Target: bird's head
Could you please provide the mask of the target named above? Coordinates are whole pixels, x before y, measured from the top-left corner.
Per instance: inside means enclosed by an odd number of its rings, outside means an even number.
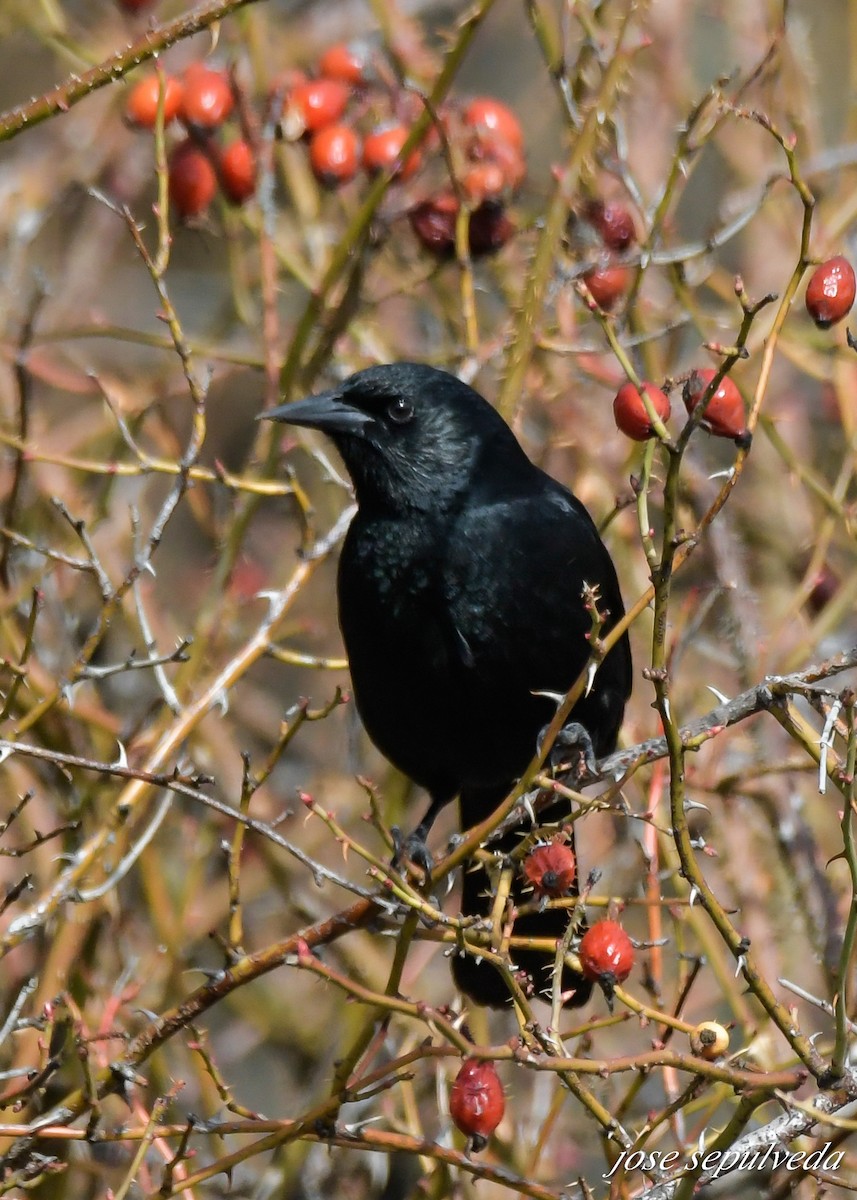
[[[404,362],[371,367],[349,377],[336,388],[262,413],[263,418],[320,429],[332,439],[353,479],[359,504],[401,513],[412,509],[441,511],[469,489],[487,456],[501,470],[519,468],[528,461],[511,430],[486,400],[456,377],[427,365]]]

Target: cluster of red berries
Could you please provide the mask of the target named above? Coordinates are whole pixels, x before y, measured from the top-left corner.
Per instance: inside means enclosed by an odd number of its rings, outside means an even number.
[[[128,123],[140,128],[154,128],[162,95],[164,123],[179,121],[187,134],[172,147],[168,163],[169,197],[182,220],[197,217],[207,210],[219,189],[231,203],[241,204],[254,194],[256,186],[256,164],[253,149],[245,133],[222,142],[219,132],[235,111],[235,91],[231,78],[224,72],[199,62],[188,67],[181,78],[165,75],[151,74],[138,81],[127,96],[125,112]]]
[[[612,311],[629,290],[633,277],[632,269],[622,258],[637,242],[637,229],[632,213],[621,201],[590,198],[580,210],[572,213],[567,232],[569,245],[576,257],[585,259],[597,258],[597,262],[583,273],[582,279],[595,303],[605,312]]]
[[[334,190],[363,174],[370,177],[388,171],[399,185],[410,184],[401,199],[419,243],[439,258],[454,254],[458,216],[463,203],[469,216],[469,250],[482,255],[504,246],[515,230],[505,208],[526,177],[521,124],[507,106],[487,95],[443,108],[437,128],[431,126],[420,144],[402,156],[419,108],[414,96],[381,79],[365,50],[355,45],[337,44],[324,51],[312,76],[293,69],[274,81],[268,98],[283,138],[306,146],[310,167],[321,185]],[[139,81],[127,96],[126,117],[132,125],[149,129],[155,125],[161,89],[165,122],[181,121],[187,135],[171,151],[169,162],[169,195],[179,216],[185,219],[204,214],[219,189],[229,201],[240,205],[256,192],[256,159],[247,133],[223,145],[217,133],[236,108],[235,82],[224,72],[198,63],[186,70],[182,79],[154,74]],[[455,187],[428,183],[430,159],[442,163],[442,140],[461,172]]]
[[[645,441],[656,433],[641,392],[648,398],[654,412],[661,422],[667,422],[671,413],[671,404],[668,395],[651,382],[643,382],[639,389],[629,381],[619,388],[613,403],[614,419],[619,430],[634,440]],[[701,426],[714,436],[730,439],[743,449],[749,448],[752,436],[746,426],[743,400],[734,382],[727,375],[720,382],[706,403]],[[705,399],[717,373],[712,367],[692,370],[685,383],[682,394],[688,414],[692,413],[699,403]]]
[[[806,307],[809,314],[819,328],[825,329],[845,318],[853,305],[857,291],[857,281],[854,270],[848,260],[842,256],[834,256],[816,268],[811,277],[806,292]]]

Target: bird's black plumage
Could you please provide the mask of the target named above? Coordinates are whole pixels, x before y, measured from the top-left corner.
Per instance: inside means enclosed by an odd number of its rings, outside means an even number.
[[[437,812],[459,795],[463,828],[482,820],[494,810],[533,756],[539,732],[554,715],[553,701],[535,692],[565,693],[588,661],[591,621],[582,601],[582,584],[597,585],[608,628],[624,614],[614,566],[586,509],[572,493],[530,462],[510,428],[484,398],[453,376],[421,364],[399,363],[358,371],[334,390],[266,413],[272,419],[319,428],[333,439],[353,480],[359,507],[345,539],[338,574],[339,615],[358,709],[371,739],[393,764],[429,792],[432,804],[417,833],[424,838]],[[588,731],[596,756],[614,747],[632,679],[628,637],[622,638],[600,666],[590,692],[576,704],[571,717]],[[469,957],[454,961],[458,985],[480,1004],[503,1005],[509,993],[493,966]],[[549,910],[520,919],[515,934],[558,938],[568,919],[564,910]],[[479,870],[465,873],[463,912],[484,915],[490,910],[487,874]],[[512,956],[542,990],[548,984],[552,958],[531,951]],[[589,986],[568,970],[562,986],[576,990],[572,1003],[584,1002]]]

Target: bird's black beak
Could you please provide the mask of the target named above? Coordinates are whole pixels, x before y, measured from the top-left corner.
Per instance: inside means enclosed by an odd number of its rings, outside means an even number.
[[[330,435],[346,433],[355,436],[363,436],[374,420],[370,415],[347,402],[339,392],[331,390],[297,401],[283,404],[260,414],[258,419],[266,419],[318,429]]]

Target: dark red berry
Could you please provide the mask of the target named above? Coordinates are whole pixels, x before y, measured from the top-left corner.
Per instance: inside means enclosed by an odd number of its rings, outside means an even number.
[[[220,181],[223,192],[232,203],[241,204],[254,195],[256,188],[256,161],[251,147],[244,139],[236,139],[223,149],[220,159]]]
[[[310,163],[317,178],[327,186],[335,186],[353,179],[359,169],[360,145],[358,136],[350,126],[342,124],[332,124],[321,129],[312,136],[309,149]]]
[[[632,276],[631,270],[625,266],[616,264],[607,266],[592,268],[585,273],[582,278],[596,304],[605,311],[611,311],[619,301],[630,289]]]
[[[824,564],[816,575],[807,602],[812,612],[817,615],[833,600],[840,588],[840,581],[838,577],[827,564]]]
[[[470,214],[469,227],[469,246],[471,254],[475,256],[492,253],[500,249],[511,239],[515,232],[515,226],[507,214],[502,204],[494,200],[486,200]]]
[[[294,116],[300,132],[313,133],[326,126],[338,121],[344,112],[350,96],[350,88],[339,80],[321,78],[300,82],[292,89],[288,98],[288,108]]]
[[[365,138],[363,149],[363,166],[371,174],[391,169],[398,159],[410,131],[406,126],[399,124],[391,124],[376,129]],[[403,164],[398,169],[396,173],[403,181],[413,175],[420,165],[421,157],[418,149],[414,149]]]
[[[442,192],[431,198],[421,202],[408,211],[408,217],[414,233],[424,248],[437,257],[448,258],[455,252],[455,232],[459,203],[451,192]]]
[[[632,439],[643,442],[656,434],[639,391],[635,385],[629,381],[620,387],[613,401],[614,420],[619,430]],[[667,395],[650,382],[643,382],[642,388],[651,402],[658,417],[665,423],[671,412],[671,404]]]
[[[157,112],[160,90],[160,77],[156,74],[147,76],[136,83],[129,93],[126,101],[125,114],[129,123],[141,128],[152,128],[156,125]],[[163,85],[164,93],[164,124],[174,121],[180,110],[183,96],[183,87],[179,80],[170,76],[165,76]]]
[[[217,190],[217,179],[214,168],[205,153],[189,138],[175,146],[170,156],[168,166],[169,195],[180,217],[187,218],[198,216],[208,208]]]
[[[630,939],[619,923],[606,918],[592,926],[584,935],[580,943],[578,954],[583,974],[586,978],[608,988],[627,979],[634,967],[635,953]]]
[[[524,141],[522,128],[515,114],[504,104],[492,97],[483,96],[475,98],[468,103],[463,111],[462,118],[465,125],[497,135],[520,151],[523,150]]]
[[[617,201],[606,202],[599,200],[590,200],[585,209],[586,218],[598,233],[606,247],[615,251],[623,251],[636,241],[636,229],[632,215],[624,205]]]
[[[522,873],[537,898],[548,897],[557,898],[568,894],[576,878],[576,867],[575,856],[570,846],[561,839],[534,848],[523,862]]]
[[[811,317],[820,328],[827,328],[843,319],[849,312],[854,302],[857,289],[857,281],[854,270],[848,260],[842,256],[835,256],[816,268],[811,277],[806,291],[806,307]]]
[[[482,1150],[502,1119],[505,1108],[504,1091],[493,1062],[470,1057],[464,1060],[450,1091],[450,1113],[457,1128],[470,1138],[473,1150]]]
[[[732,439],[745,448],[750,445],[750,435],[746,427],[743,401],[735,384],[726,375],[707,404],[701,425],[715,436]],[[692,412],[703,398],[717,371],[711,368],[703,368],[692,372],[683,389],[683,397],[688,413]]]
[[[118,7],[127,13],[132,14],[143,11],[154,6],[155,0],[116,0]]]
[[[318,66],[319,74],[326,78],[340,81],[351,86],[357,86],[365,82],[365,75],[367,60],[365,50],[354,44],[338,43],[325,50],[319,60]]]
[[[207,67],[203,63],[193,64],[185,70],[183,95],[180,115],[187,124],[201,130],[211,130],[222,124],[230,115],[234,106],[234,97],[229,80],[224,72]]]

